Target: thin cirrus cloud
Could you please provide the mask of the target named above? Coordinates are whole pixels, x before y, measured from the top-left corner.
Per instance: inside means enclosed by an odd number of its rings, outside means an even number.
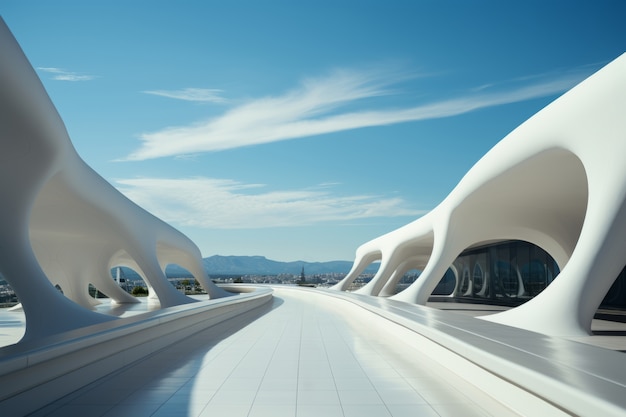
[[[141,160],[206,152],[211,152],[360,128],[455,116],[483,108],[522,101],[563,92],[584,78],[584,71],[572,71],[561,75],[537,77],[521,86],[519,81],[504,89],[486,85],[465,95],[404,108],[350,111],[345,108],[361,100],[392,94],[388,87],[402,80],[392,74],[343,70],[336,71],[325,77],[305,80],[299,87],[280,96],[255,99],[230,109],[220,116],[190,125],[166,128],[159,131],[140,134],[141,147],[122,160]]]
[[[400,198],[383,198],[371,195],[335,196],[327,189],[328,185],[311,190],[283,191],[267,191],[262,184],[243,184],[232,180],[198,177],[179,179],[150,178],[120,179],[116,181],[118,189],[130,199],[165,221],[180,225],[214,229],[252,229],[309,225],[327,222],[363,219],[377,217],[418,216],[425,212],[407,208],[406,202]]]
[[[81,74],[75,72],[67,71],[63,69],[52,67],[38,67],[37,69],[44,72],[52,74],[52,80],[67,81],[75,82],[78,81],[88,81],[93,79],[96,77],[91,75]]]
[[[190,88],[185,88],[178,90],[153,90],[143,91],[143,93],[181,100],[185,101],[200,102],[223,103],[227,100],[221,96],[222,90],[216,89]]]

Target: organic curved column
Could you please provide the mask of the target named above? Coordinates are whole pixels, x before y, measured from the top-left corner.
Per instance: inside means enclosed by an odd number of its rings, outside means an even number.
[[[100,303],[88,294],[89,283],[114,301],[118,303],[138,303],[139,301],[118,286],[112,278],[109,265],[110,260],[116,250],[116,244],[102,240],[67,238],[60,234],[53,234],[48,231],[34,230],[31,226],[31,242],[39,264],[53,284],[58,283],[63,290],[65,296],[86,307],[90,308]],[[35,212],[42,207],[35,206]],[[32,217],[38,216],[34,213]]]
[[[164,272],[161,268],[156,253],[156,247],[152,248],[148,248],[146,243],[142,244],[138,242],[133,246],[126,250],[136,264],[139,271],[142,275],[149,287],[150,295],[156,295],[162,308],[195,302],[195,300],[179,292],[168,280]]]
[[[26,318],[26,331],[23,340],[35,339],[91,324],[114,319],[88,311],[77,305],[60,294],[49,281],[37,261],[30,244],[29,231],[29,217],[38,192],[48,179],[64,165],[70,144],[64,126],[35,73],[4,22],[0,19],[0,109],[0,189],[3,195],[3,203],[0,208],[0,271],[16,293],[23,307]]]
[[[75,270],[69,277],[70,279],[69,284],[69,288],[71,288],[71,293],[68,298],[85,308],[92,309],[101,303],[89,294],[89,287],[90,281],[85,280],[85,271]],[[91,277],[90,270],[87,276]],[[96,287],[96,295],[98,290]]]
[[[157,254],[162,271],[170,264],[176,264],[188,270],[204,289],[211,298],[218,298],[233,295],[214,284],[209,278],[205,270],[200,253],[196,246],[191,243],[179,242],[177,246],[171,246],[172,240],[170,240],[170,244],[165,244],[161,242],[157,245]],[[184,247],[190,244],[194,246],[190,247]]]
[[[383,253],[379,268],[374,277],[365,285],[354,292],[358,294],[369,295],[377,295],[380,290],[384,285],[397,267],[398,256],[394,256],[395,252],[390,251],[390,255],[386,257],[386,252]]]
[[[586,221],[577,246],[569,262],[552,283],[535,297],[517,308],[498,314],[482,317],[487,320],[552,335],[571,336],[591,334],[591,322],[600,304],[624,265],[625,254],[623,247],[623,240],[626,233],[626,203],[612,205],[605,199],[598,199],[595,204],[591,203]]]
[[[379,296],[388,297],[397,294],[396,288],[398,283],[404,275],[409,269],[405,269],[408,261],[403,261],[393,272],[389,278],[384,284],[378,293],[374,295]]]
[[[447,235],[451,231],[446,227],[435,227],[433,245],[432,251],[429,260],[419,278],[403,291],[391,297],[392,299],[425,305],[432,292],[454,260],[462,250],[464,245],[458,241],[454,241],[453,237]]]
[[[385,297],[389,297],[397,294],[396,288],[399,282],[402,278],[409,270],[419,268],[417,267],[422,267],[427,264],[428,259],[430,255],[426,257],[418,255],[418,256],[411,257],[402,262],[396,269],[385,285],[377,295]]]
[[[61,289],[63,295],[78,304],[90,310],[99,302],[89,295],[87,285],[82,285],[80,266],[72,263],[66,264],[60,252],[60,248],[64,246],[53,239],[47,243],[41,239],[34,239],[31,232],[31,246],[38,262],[48,279],[52,285]]]
[[[407,260],[412,258],[416,254],[420,252],[419,239],[412,240],[414,241],[405,242],[399,247],[393,247],[388,243],[386,247],[382,250],[383,256],[379,269],[373,279],[367,284],[355,292],[361,294],[377,296],[389,281],[395,276],[400,279],[407,270],[403,269],[407,264]]]
[[[381,259],[381,254],[379,249],[371,248],[365,245],[363,245],[357,249],[356,258],[350,271],[342,280],[329,289],[331,290],[346,291],[358,276],[373,262]]]
[[[96,268],[94,272],[95,273],[93,285],[101,292],[111,299],[112,303],[118,304],[135,303],[139,303],[139,300],[121,288],[111,277],[110,268]]]
[[[406,247],[400,248],[386,248],[383,252],[383,256],[378,270],[374,277],[364,286],[355,292],[360,294],[377,296],[392,277],[398,274],[403,274],[405,273],[399,270],[402,265],[406,263],[405,259],[407,255],[407,252],[411,252],[411,246],[407,244]]]
[[[102,267],[122,252],[129,254],[129,264],[135,265],[146,281],[151,295],[158,295],[161,305],[165,307],[194,301],[175,290],[169,283],[160,267],[155,251],[159,239],[186,252],[200,279],[214,296],[224,296],[224,292],[211,287],[211,282],[199,273],[201,260],[197,247],[179,232],[133,203],[92,170],[76,153],[59,116],[29,63],[3,22],[0,26],[0,132],[2,147],[0,154],[0,188],[8,202],[0,210],[0,243],[11,248],[0,252],[0,270],[16,292],[26,313],[28,338],[35,334],[40,335],[113,319],[84,310],[60,294],[49,281],[59,280],[69,296],[87,307],[94,302],[88,295],[89,282],[112,293],[117,300],[130,301],[115,285]],[[37,245],[36,257],[29,240]],[[51,326],[46,320],[56,320],[60,322]],[[51,308],[56,314],[42,314]],[[39,327],[39,320],[47,324]],[[40,296],[50,300],[44,303]],[[55,275],[48,278],[46,272]]]
[[[112,255],[108,255],[107,251],[102,251],[109,256],[108,257],[100,256],[93,260],[91,269],[92,277],[92,283],[96,288],[110,298],[113,304],[139,303],[139,300],[120,287],[118,283],[113,278],[111,274],[111,266],[110,264]]]

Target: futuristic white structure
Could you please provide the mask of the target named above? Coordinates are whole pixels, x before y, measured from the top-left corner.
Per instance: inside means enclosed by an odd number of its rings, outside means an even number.
[[[203,267],[199,250],[186,236],[142,209],[126,198],[85,164],[73,148],[63,123],[33,69],[5,24],[0,19],[0,188],[4,200],[0,208],[0,273],[16,292],[26,315],[26,332],[23,340],[31,340],[115,318],[90,311],[95,300],[88,295],[89,283],[119,303],[137,302],[135,298],[122,291],[111,278],[110,269],[115,266],[129,266],[136,270],[148,284],[151,297],[157,298],[162,308],[195,301],[177,291],[165,278],[166,265],[175,263],[190,271],[212,298],[228,295],[209,280]],[[64,296],[54,286],[62,288]]]
[[[624,263],[626,249],[619,244],[626,231],[626,137],[626,56],[622,56],[516,129],[483,158],[439,206],[421,219],[359,247],[352,272],[335,288],[344,290],[371,261],[382,259],[378,275],[357,294],[295,287],[233,288],[234,297],[208,280],[197,247],[179,232],[130,202],[87,166],[74,151],[61,120],[36,75],[4,23],[0,19],[0,191],[0,274],[12,285],[22,303],[26,321],[26,335],[16,344],[0,347],[0,415],[253,415],[400,416],[404,415],[473,416],[623,416],[626,409],[626,367],[622,353],[595,346],[584,336],[572,341],[556,335],[587,335],[595,309]],[[522,307],[481,319],[422,306],[448,267],[463,249],[503,239],[526,240],[547,250],[563,271],[545,291]],[[163,308],[130,317],[119,318],[95,312],[87,290],[90,283],[118,303],[137,302],[114,283],[109,270],[124,264],[140,273]],[[188,269],[209,293],[210,300],[198,302],[177,292],[167,281],[163,270],[171,262]],[[421,277],[406,290],[394,296],[395,283],[410,268],[424,268]]]
[[[592,319],[599,305],[626,262],[626,248],[623,243],[626,235],[626,95],[626,54],[618,58],[540,111],[504,138],[475,164],[446,199],[426,215],[407,225],[364,244],[358,248],[352,270],[334,289],[345,290],[371,262],[381,260],[380,268],[374,278],[357,292],[364,294],[386,296],[413,303],[425,304],[435,287],[458,255],[465,249],[487,243],[512,239],[526,241],[541,247],[553,257],[562,271],[554,282],[535,298],[516,308],[485,319],[550,335],[574,336],[589,333]],[[406,271],[414,268],[423,270],[420,277],[407,289],[395,295],[396,284]]]

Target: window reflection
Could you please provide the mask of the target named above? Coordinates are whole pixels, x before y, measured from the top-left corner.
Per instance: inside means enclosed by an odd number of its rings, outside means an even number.
[[[446,294],[459,300],[489,302],[507,305],[518,305],[537,295],[552,281],[559,271],[557,264],[549,254],[533,244],[522,241],[505,241],[464,251],[454,262],[451,269],[458,271],[462,271],[458,277],[448,271],[432,295]],[[450,289],[450,275],[459,280],[453,291],[444,292],[444,287]]]
[[[524,241],[506,241],[470,249],[460,254],[448,270],[432,294],[431,299],[436,300],[437,297],[443,297],[447,300],[453,299],[460,302],[475,302],[514,306],[519,305],[541,293],[557,276],[560,271],[558,266],[552,257],[540,247]],[[600,306],[601,309],[615,309],[626,310],[626,268],[624,268],[616,279]]]

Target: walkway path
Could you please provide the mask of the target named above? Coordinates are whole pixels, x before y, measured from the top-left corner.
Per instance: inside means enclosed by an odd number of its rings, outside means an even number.
[[[462,381],[449,371],[421,357],[420,352],[405,342],[407,330],[343,301],[310,292],[278,288],[272,305],[265,311],[249,313],[207,330],[157,353],[126,369],[87,386],[37,412],[35,416],[65,416],[69,415],[108,416],[182,416],[313,417],[356,416],[360,417],[443,416],[514,416],[512,412],[485,394]]]

